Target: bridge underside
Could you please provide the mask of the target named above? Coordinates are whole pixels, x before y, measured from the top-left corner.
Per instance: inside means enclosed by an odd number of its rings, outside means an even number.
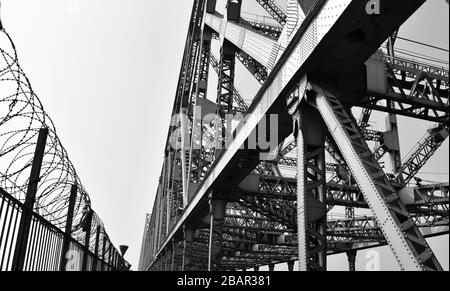
[[[354,0],[338,1],[289,1],[287,14],[273,1],[257,1],[278,22],[279,26],[242,18],[240,1],[228,1],[223,13],[216,1],[195,0],[173,113],[176,117],[169,132],[160,182],[152,214],[148,217],[140,264],[142,270],[228,270],[247,269],[286,263],[291,271],[298,260],[300,270],[327,270],[327,256],[347,252],[352,270],[356,251],[386,245],[393,251],[402,270],[442,270],[441,266],[425,239],[448,234],[448,183],[428,185],[410,183],[448,137],[448,70],[397,57],[389,49],[398,29],[426,1],[422,0],[392,0],[384,4],[380,15],[367,14],[365,1]],[[402,158],[399,144],[398,115],[436,124],[410,155]],[[236,59],[262,84],[250,105],[236,88]],[[372,130],[369,125],[374,110],[388,114],[388,129],[383,132]],[[218,92],[209,92],[208,79],[211,66],[218,74]],[[220,45],[219,59],[212,52],[213,42]],[[239,122],[228,122],[228,116],[244,119]],[[358,119],[353,115],[360,110],[362,116]],[[384,166],[385,160],[389,160],[390,170]]]

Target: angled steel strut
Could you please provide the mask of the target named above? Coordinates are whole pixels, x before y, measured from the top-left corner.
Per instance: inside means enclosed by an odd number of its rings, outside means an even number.
[[[284,26],[286,23],[287,17],[286,15],[280,7],[272,0],[255,0],[281,25]]]
[[[374,213],[384,235],[402,270],[415,271],[431,270],[438,271],[443,270],[419,229],[410,217],[408,210],[397,194],[373,155],[355,122],[354,118],[333,94],[313,84],[313,90],[317,93],[316,100],[316,105],[341,151],[367,202]]]

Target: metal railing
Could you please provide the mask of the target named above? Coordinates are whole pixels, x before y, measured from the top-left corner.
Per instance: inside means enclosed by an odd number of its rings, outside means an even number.
[[[29,231],[29,235],[25,245],[23,271],[121,271],[128,270],[129,266],[112,244],[103,230],[99,228],[95,243],[95,250],[91,250],[90,246],[83,245],[71,236],[66,235],[64,232],[45,219],[41,216],[33,212]],[[0,271],[14,271],[13,257],[22,255],[16,253],[17,245],[22,242],[19,239],[21,236],[19,224],[23,216],[25,205],[0,188]],[[64,243],[68,243],[68,249],[64,252]]]
[[[20,66],[16,47],[12,39],[0,24],[0,245],[0,270],[27,271],[53,271],[128,270],[130,266],[122,257],[111,242],[105,230],[103,222],[93,210],[90,197],[83,185],[71,161],[56,132],[56,128],[33,89],[29,80]]]

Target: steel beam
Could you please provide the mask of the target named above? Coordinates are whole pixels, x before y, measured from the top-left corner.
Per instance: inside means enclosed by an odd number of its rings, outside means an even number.
[[[326,271],[326,188],[325,165],[325,150],[324,146],[325,138],[325,134],[323,122],[321,121],[319,113],[310,107],[300,104],[301,108],[298,114],[296,127],[298,132],[294,134],[297,136],[298,162],[297,210],[297,232],[299,244],[299,265],[300,271]]]
[[[420,141],[418,145],[415,149],[406,159],[404,163],[397,168],[395,172],[397,177],[396,178],[397,182],[403,185],[410,183],[413,178],[417,175],[422,168],[436,152],[438,150],[448,137],[449,133],[448,126],[443,126],[441,125],[437,127],[429,130],[427,135],[424,139]]]
[[[274,0],[256,0],[258,4],[260,4],[280,25],[284,26],[286,23],[287,17],[284,11],[278,6]]]
[[[402,270],[443,270],[434,254],[417,227],[411,219],[405,206],[387,179],[361,135],[354,119],[333,94],[315,85],[314,89],[317,94],[316,104],[336,142],[337,142],[346,161],[357,181],[369,205],[374,213],[385,236]]]
[[[243,164],[241,159],[244,155],[243,151],[239,150],[265,114],[276,113],[280,114],[282,122],[290,123],[286,120],[287,114],[283,108],[288,91],[304,77],[307,72],[312,76],[320,76],[334,79],[343,77],[343,74],[364,63],[394,30],[415,12],[424,1],[420,0],[393,0],[386,3],[386,11],[377,16],[377,24],[371,21],[372,17],[365,12],[365,4],[360,1],[345,1],[333,12],[334,18],[323,17],[325,12],[335,8],[333,1],[325,1],[319,0],[312,8],[298,30],[294,34],[291,42],[272,71],[270,76],[257,95],[248,113],[249,119],[238,126],[235,138],[228,149],[219,156],[209,174],[196,192],[191,202],[180,216],[178,222],[161,247],[159,253],[166,246],[171,237],[175,235],[188,218],[192,218],[197,207],[205,203],[205,194],[217,184],[225,185],[230,176],[231,171],[235,172],[233,178],[237,181],[244,178],[247,171],[253,164],[254,153],[246,153],[247,162]],[[281,138],[288,136],[293,131],[282,128]],[[332,54],[336,47],[342,48],[339,54]],[[236,171],[236,164],[244,165],[238,173]],[[325,30],[317,32],[318,26]],[[233,26],[227,23],[227,30]],[[222,34],[223,30],[219,29]]]

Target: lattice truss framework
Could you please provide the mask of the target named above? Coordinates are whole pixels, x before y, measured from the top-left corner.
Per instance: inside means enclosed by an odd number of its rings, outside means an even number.
[[[216,12],[216,1],[199,1],[194,4],[185,56],[179,84],[191,84],[196,91],[176,95],[174,116],[195,104],[203,106],[201,116],[216,112],[221,117],[201,123],[190,115],[192,127],[186,126],[188,144],[183,142],[179,127],[172,126],[169,137],[176,135],[181,149],[167,148],[165,166],[163,170],[151,218],[146,229],[145,252],[141,254],[142,270],[229,270],[257,268],[268,264],[271,270],[275,263],[288,263],[289,269],[293,270],[293,262],[298,260],[301,270],[326,270],[326,256],[346,252],[352,259],[356,250],[388,245],[396,256],[402,269],[427,270],[440,270],[441,266],[424,238],[448,234],[448,183],[414,184],[421,170],[447,139],[449,122],[449,81],[448,68],[441,68],[394,55],[380,40],[381,49],[371,53],[360,63],[366,65],[369,81],[357,97],[333,83],[314,75],[313,81],[284,73],[291,87],[283,92],[280,113],[289,115],[291,130],[281,138],[271,160],[255,160],[253,150],[238,151],[242,156],[233,169],[238,179],[208,189],[209,199],[194,199],[215,172],[227,150],[207,149],[206,145],[224,142],[222,133],[231,125],[224,123],[220,132],[221,119],[231,111],[236,116],[251,118],[259,104],[257,99],[251,105],[239,92],[236,85],[231,54],[262,84],[261,93],[276,81],[278,71],[284,71],[271,63],[271,54],[267,55],[268,60],[260,59],[259,47],[277,47],[281,52],[275,60],[287,63],[285,51],[295,51],[295,44],[304,40],[296,35],[309,32],[304,25],[316,15],[331,7],[334,1],[287,1],[288,14],[274,1],[256,1],[279,23],[279,27],[240,17],[241,1],[229,3],[223,16]],[[401,116],[435,124],[407,157],[402,157],[399,145],[398,120]],[[391,24],[394,38],[399,27],[424,1],[394,1],[393,6],[403,5],[408,16],[397,11],[399,22]],[[388,116],[388,130],[380,131],[370,128],[377,111]],[[218,92],[207,91],[209,67],[218,74]],[[217,40],[221,49],[220,57],[215,57],[210,44]],[[359,7],[356,1],[345,1],[342,11]],[[346,76],[344,84],[359,83],[359,78]],[[182,144],[198,145],[192,150],[183,149]],[[183,105],[183,100],[191,95],[191,105]],[[223,31],[225,20],[233,32]],[[235,38],[237,30],[247,39]],[[310,128],[312,120],[321,126]],[[381,78],[384,90],[376,83]],[[261,41],[252,46],[251,41]],[[180,119],[177,125],[183,127]],[[294,60],[300,62],[301,56]]]

